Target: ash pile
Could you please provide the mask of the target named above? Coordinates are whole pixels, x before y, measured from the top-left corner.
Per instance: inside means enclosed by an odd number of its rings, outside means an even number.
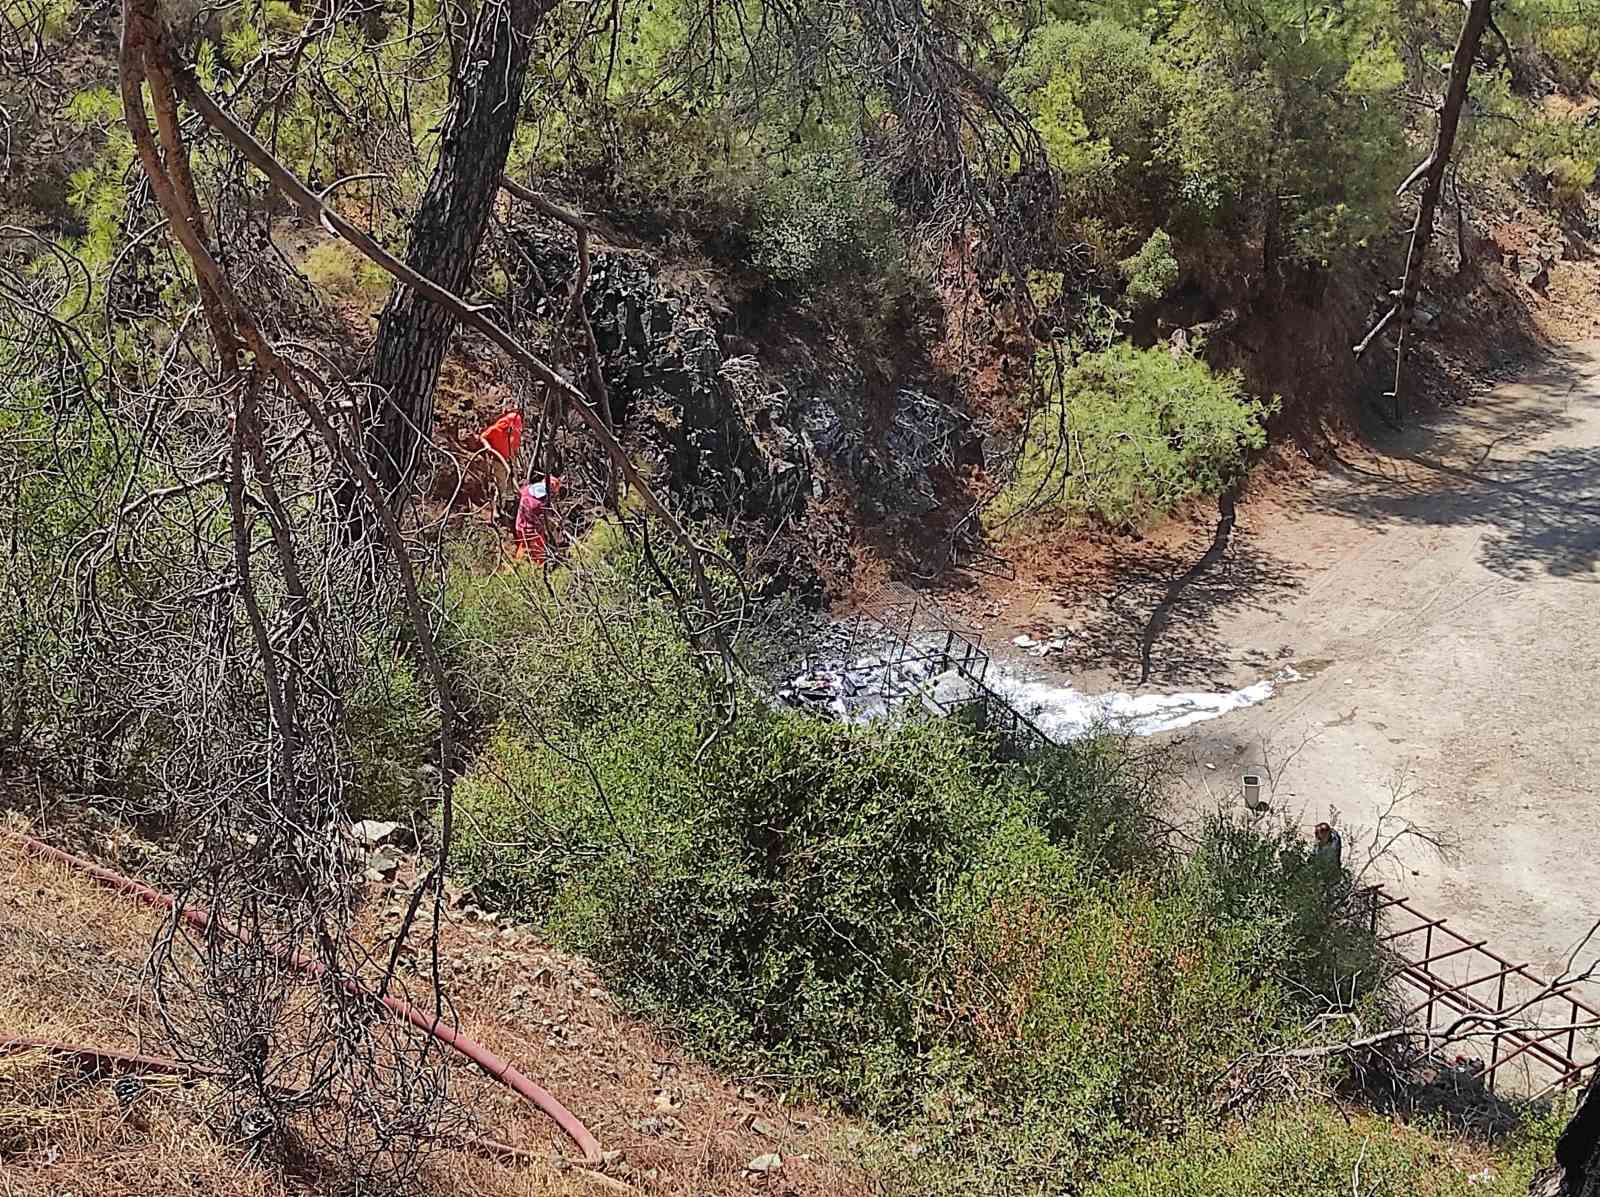
[[[805,670],[778,689],[778,698],[788,706],[847,722],[860,723],[883,718],[894,708],[908,701],[921,701],[928,697],[930,685],[936,678],[936,661],[924,658],[895,660],[874,654],[866,654],[848,663],[821,665]]]
[[[880,719],[909,703],[938,716],[976,698],[977,686],[956,667],[948,651],[947,636],[936,632],[915,632],[911,626],[896,628],[872,617],[858,616],[820,628],[793,671],[774,688],[778,700],[793,708],[845,722],[862,723]]]

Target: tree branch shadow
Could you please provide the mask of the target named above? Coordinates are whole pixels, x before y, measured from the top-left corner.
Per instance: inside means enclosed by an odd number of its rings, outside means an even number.
[[[1208,686],[1231,689],[1239,667],[1265,672],[1287,652],[1273,656],[1259,649],[1242,653],[1220,633],[1223,619],[1243,611],[1267,609],[1301,586],[1294,567],[1235,535],[1236,517],[1233,496],[1219,499],[1219,518],[1210,542],[1198,557],[1187,551],[1151,547],[1119,556],[1112,590],[1106,593],[1100,580],[1086,581],[1061,597],[1088,612],[1078,624],[1061,661],[1070,669],[1109,669],[1119,683],[1132,686]]]
[[[1551,352],[1527,377],[1442,420],[1381,439],[1386,458],[1369,470],[1338,459],[1336,473],[1345,485],[1324,491],[1314,507],[1366,523],[1481,528],[1478,560],[1489,571],[1519,582],[1542,576],[1590,580],[1600,562],[1600,445],[1557,445],[1520,452],[1527,443],[1575,429],[1600,400],[1600,363],[1591,349],[1576,347]]]

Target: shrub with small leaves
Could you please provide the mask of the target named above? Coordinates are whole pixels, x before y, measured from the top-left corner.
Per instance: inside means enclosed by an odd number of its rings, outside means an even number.
[[[500,909],[539,921],[560,945],[587,956],[626,995],[725,1066],[790,1077],[793,1089],[831,1097],[917,1135],[935,1172],[948,1178],[981,1159],[987,1187],[1032,1176],[1040,1152],[1087,1167],[1109,1160],[1148,1134],[1182,1128],[1232,1058],[1258,1044],[1281,1041],[1368,971],[1364,944],[1327,933],[1337,896],[1294,843],[1263,840],[1246,853],[1248,831],[1208,826],[1192,859],[1172,853],[1150,819],[1162,772],[1114,736],[1029,749],[982,731],[975,722],[904,714],[867,727],[847,727],[775,707],[748,691],[731,723],[712,710],[659,602],[629,591],[620,571],[608,598],[590,590],[578,604],[542,600],[551,638],[573,650],[540,657],[529,701],[518,705],[459,784],[457,870]],[[495,626],[513,613],[485,590]],[[1244,867],[1247,883],[1223,874]]]
[[[301,264],[301,270],[308,280],[331,301],[357,304],[368,309],[377,309],[387,295],[390,285],[388,274],[343,240],[330,240],[316,246],[307,252]]]
[[[1129,302],[1139,308],[1154,303],[1167,295],[1178,281],[1179,267],[1173,252],[1172,240],[1165,230],[1157,228],[1138,252],[1122,261],[1120,267],[1127,281],[1126,294]]]
[[[1269,1108],[1220,1134],[1212,1124],[1196,1123],[1183,1135],[1149,1143],[1113,1164],[1083,1189],[1083,1197],[1324,1197],[1357,1191],[1377,1197],[1525,1197],[1535,1171],[1548,1165],[1569,1103],[1535,1112],[1503,1142],[1491,1143],[1420,1124],[1408,1124],[1321,1103]]]
[[[1215,373],[1202,361],[1161,348],[1144,350],[1122,343],[1085,355],[1063,372],[1055,372],[1053,359],[1041,354],[1040,373],[1045,376],[1045,401],[1032,418],[1014,480],[986,514],[992,527],[1033,512],[1060,509],[1089,515],[1116,526],[1138,529],[1165,515],[1189,497],[1220,493],[1238,480],[1249,452],[1265,445],[1265,421],[1276,405],[1247,396],[1237,372]]]
[[[753,236],[755,264],[780,282],[799,287],[813,286],[829,277],[857,275],[886,265],[897,253],[892,212],[881,184],[856,157],[835,149],[806,155],[791,172],[770,181],[756,203],[757,222]]]

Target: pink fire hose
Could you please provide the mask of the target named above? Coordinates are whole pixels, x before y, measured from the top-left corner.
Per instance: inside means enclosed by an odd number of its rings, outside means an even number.
[[[524,1075],[521,1071],[473,1039],[397,997],[385,995],[378,999],[390,1010],[478,1066],[481,1070],[549,1116],[583,1152],[587,1164],[601,1163],[601,1148],[591,1132],[554,1096]],[[207,910],[179,906],[172,897],[30,836],[6,832],[21,841],[25,854],[55,861],[87,875],[100,885],[126,894],[148,905],[172,910],[198,929],[204,930],[213,922]],[[326,973],[326,967],[297,953],[279,953],[292,967],[317,977]],[[343,988],[354,996],[379,997],[352,978],[340,978]],[[236,938],[241,938],[238,932],[219,920],[217,926]]]

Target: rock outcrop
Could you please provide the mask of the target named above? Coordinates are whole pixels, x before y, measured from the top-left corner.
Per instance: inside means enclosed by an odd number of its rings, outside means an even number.
[[[901,386],[888,404],[869,405],[860,372],[839,363],[775,367],[728,348],[741,340],[730,313],[702,295],[686,294],[665,282],[653,257],[628,251],[604,250],[594,253],[586,301],[616,425],[641,447],[654,446],[662,479],[679,509],[693,521],[726,525],[735,541],[756,530],[766,539],[785,533],[806,545],[801,554],[778,554],[763,589],[794,591],[821,600],[815,562],[831,554],[827,573],[849,573],[848,555],[837,528],[812,536],[807,527],[833,480],[845,485],[857,512],[871,522],[914,527],[940,508],[940,483],[983,456],[966,414],[923,389]],[[551,320],[564,311],[575,263],[570,236],[527,229],[514,234],[525,266],[514,288],[512,316]]]
[[[716,315],[707,305],[673,294],[661,284],[652,259],[629,252],[596,252],[586,298],[616,425],[644,430],[660,445],[669,489],[689,518],[759,519],[772,525],[803,510],[811,485],[810,456],[794,404],[785,390],[767,387],[747,359],[725,357]],[[531,308],[544,299],[547,310],[560,310],[573,269],[571,242],[527,232],[521,243],[534,267],[523,281],[522,302]]]

